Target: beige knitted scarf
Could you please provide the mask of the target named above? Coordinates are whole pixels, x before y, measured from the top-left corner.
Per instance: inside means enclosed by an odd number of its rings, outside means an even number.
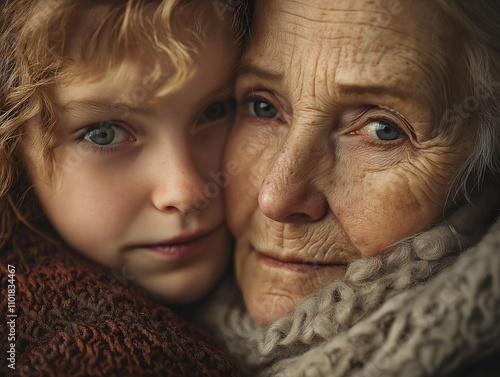
[[[234,282],[226,282],[214,293],[203,310],[207,315],[198,322],[222,342],[238,363],[243,373],[252,376],[406,376],[443,376],[476,358],[500,350],[500,221],[490,228],[488,234],[484,236],[495,212],[479,213],[474,206],[465,206],[446,221],[419,235],[402,243],[391,253],[377,257],[360,259],[350,264],[344,277],[330,282],[324,289],[300,302],[290,313],[264,327],[255,324],[244,310],[239,293],[234,287]]]

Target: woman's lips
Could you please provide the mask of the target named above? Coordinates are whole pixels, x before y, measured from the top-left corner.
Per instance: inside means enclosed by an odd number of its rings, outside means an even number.
[[[201,252],[206,245],[210,242],[212,237],[220,227],[218,227],[210,231],[197,232],[193,234],[180,236],[170,240],[155,244],[142,246],[145,248],[153,252],[161,255],[172,261],[179,261],[191,258]]]
[[[280,268],[286,268],[298,272],[308,272],[327,267],[336,267],[339,265],[333,264],[326,264],[314,262],[309,262],[297,260],[285,260],[277,258],[265,253],[258,251],[254,249],[255,252],[259,261],[271,267]]]

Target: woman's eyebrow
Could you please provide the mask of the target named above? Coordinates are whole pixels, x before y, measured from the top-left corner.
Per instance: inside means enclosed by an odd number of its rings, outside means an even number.
[[[142,107],[135,104],[117,101],[118,100],[102,99],[95,99],[90,100],[78,100],[70,101],[61,107],[66,111],[82,111],[99,112],[110,111],[125,112],[150,117],[155,116],[155,109],[148,107]]]
[[[415,97],[415,93],[405,90],[404,86],[378,84],[376,83],[364,85],[365,84],[349,83],[334,83],[335,88],[337,95],[348,97],[366,95],[385,95],[398,98],[404,100],[412,100],[418,102],[422,102],[420,98]],[[265,80],[268,81],[279,83],[283,82],[285,78],[283,73],[277,70],[270,68],[263,68],[250,62],[242,61],[238,68],[238,75],[243,76],[256,76]]]
[[[386,85],[370,84],[366,85],[350,84],[337,84],[335,86],[338,94],[342,96],[357,96],[366,94],[369,95],[389,95],[393,97],[397,97],[406,100],[416,100],[415,96],[411,92],[404,90],[403,87],[391,85],[390,86]]]
[[[268,68],[265,69],[246,61],[242,61],[239,65],[238,70],[238,75],[252,75],[257,76],[264,79],[268,81],[276,82],[278,83],[284,81],[284,73]]]

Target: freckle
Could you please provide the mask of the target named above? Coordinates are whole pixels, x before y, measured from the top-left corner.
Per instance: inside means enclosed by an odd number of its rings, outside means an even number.
[[[365,247],[369,245],[370,244],[366,239],[365,237],[361,237],[357,239],[356,238],[356,243],[357,247]]]

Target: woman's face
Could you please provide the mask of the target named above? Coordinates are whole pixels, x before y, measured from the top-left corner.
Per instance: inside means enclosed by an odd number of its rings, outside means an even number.
[[[243,60],[236,86],[239,113],[228,144],[226,165],[240,169],[227,188],[228,222],[237,239],[235,260],[237,279],[252,318],[264,323],[284,314],[303,297],[317,290],[333,278],[344,275],[347,263],[355,259],[389,252],[396,242],[424,228],[443,214],[450,182],[469,152],[464,131],[453,133],[461,137],[447,137],[440,126],[446,109],[443,97],[447,80],[453,81],[454,51],[458,50],[454,25],[428,1],[381,2],[345,0],[336,1],[320,0],[267,0],[258,2],[251,40]]]

